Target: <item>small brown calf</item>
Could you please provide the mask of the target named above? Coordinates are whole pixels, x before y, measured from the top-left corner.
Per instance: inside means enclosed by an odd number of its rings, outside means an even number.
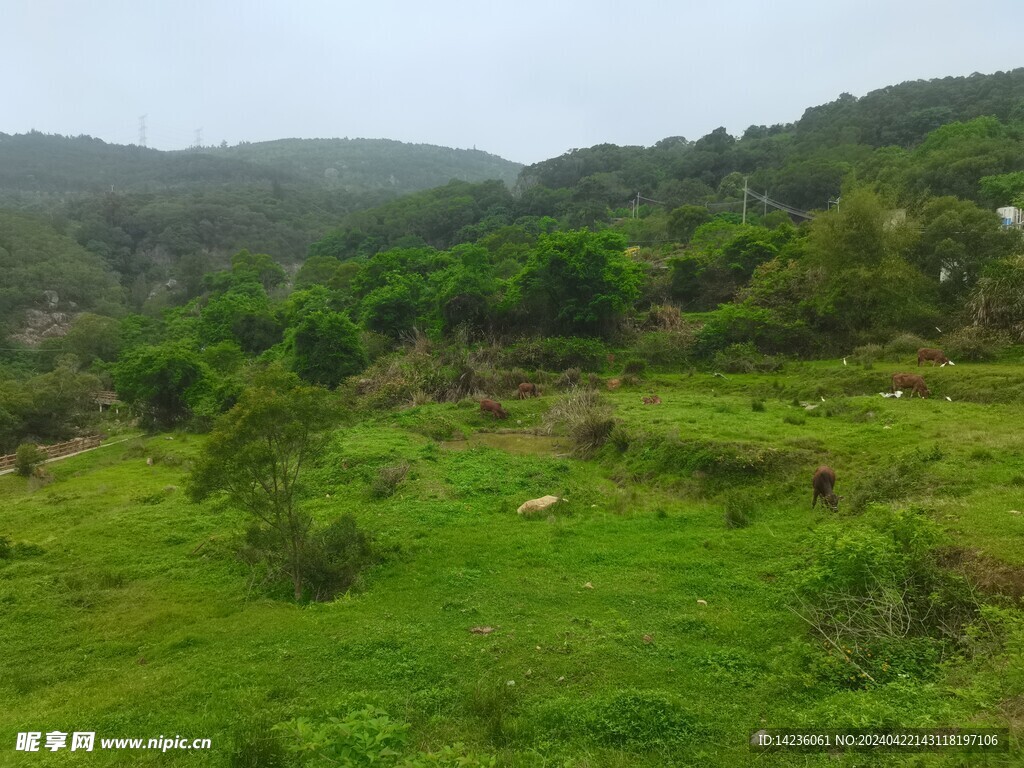
[[[482,414],[491,413],[495,419],[507,419],[508,415],[499,402],[488,399],[483,399],[480,403],[480,409]]]
[[[933,348],[920,348],[917,353],[918,357],[917,363],[920,368],[923,361],[930,360],[934,367],[936,364],[941,365],[945,365],[951,362],[942,350]]]
[[[892,377],[892,391],[911,389],[911,397],[916,394],[923,398],[929,396],[930,392],[921,376],[916,374],[896,373]]]
[[[843,497],[837,496],[834,492],[834,488],[836,480],[835,472],[828,465],[821,465],[816,469],[812,481],[813,490],[812,509],[814,508],[819,497],[823,498],[823,503],[827,506],[834,512],[838,510],[839,500]]]
[[[517,394],[518,399],[522,400],[528,397],[538,397],[539,395],[537,386],[535,384],[527,382],[519,383]]]

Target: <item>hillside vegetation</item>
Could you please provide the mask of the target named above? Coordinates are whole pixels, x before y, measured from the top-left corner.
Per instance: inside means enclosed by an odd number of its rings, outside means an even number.
[[[497,756],[499,765],[739,765],[749,759],[746,737],[765,724],[869,728],[1009,724],[1019,740],[1021,672],[1022,519],[1013,513],[1020,477],[1019,404],[880,399],[887,371],[836,362],[730,377],[656,375],[605,396],[618,425],[611,441],[590,460],[568,459],[572,438],[532,437],[559,391],[550,383],[541,399],[506,404],[520,437],[495,430],[471,402],[426,405],[351,419],[308,470],[304,502],[318,521],[349,513],[374,535],[381,557],[344,601],[298,608],[287,600],[289,590],[237,556],[244,520],[216,504],[190,505],[184,494],[188,470],[205,440],[185,434],[140,438],[52,465],[47,485],[0,477],[14,553],[1,567],[7,616],[0,643],[23,662],[4,671],[5,732],[45,719],[48,728],[73,730],[82,718],[105,735],[177,733],[212,737],[214,751],[189,755],[190,764],[284,765],[287,734],[268,727],[300,716],[315,724],[372,706],[413,730],[397,743],[403,755],[462,742],[466,751]],[[842,590],[845,568],[864,568],[882,578],[903,557],[938,613],[907,636],[866,635],[838,651],[806,626],[808,588]],[[943,369],[931,386],[986,400],[989,379],[1024,373],[1015,363]],[[810,470],[823,460],[837,468],[840,514],[810,509]],[[865,765],[864,756],[777,755],[779,765]],[[535,519],[515,515],[519,503],[549,492],[565,499]],[[104,765],[156,765],[170,756],[110,752]],[[379,477],[399,463],[408,466],[404,479],[382,497]],[[962,757],[930,755],[914,765],[962,765]],[[1011,765],[999,755],[972,757],[971,765]],[[662,406],[643,406],[639,395],[659,391]],[[869,764],[906,764],[896,755]],[[968,579],[984,590],[963,592]]]
[[[1010,766],[1018,763],[1024,707],[1024,575],[1019,424],[1024,385],[1024,245],[1020,228],[1005,227],[994,208],[1024,204],[1024,70],[900,85],[810,109],[798,123],[627,148],[600,144],[523,168],[519,176],[455,174],[400,196],[378,170],[410,183],[432,168],[497,169],[488,155],[356,140],[274,142],[175,155],[54,137],[0,137],[38,152],[49,142],[134,179],[126,188],[59,187],[41,157],[24,154],[20,180],[38,167],[40,188],[8,191],[0,218],[0,332],[0,453],[18,452],[14,474],[1,476],[0,653],[20,662],[0,669],[4,729],[94,727],[108,737],[209,736],[215,748],[181,755],[105,751],[106,764],[473,766],[845,765]],[[750,753],[749,734],[764,728],[999,727],[1007,753]],[[99,432],[112,438],[106,448],[48,464],[35,446]],[[835,469],[839,508],[811,507],[811,478],[821,464]],[[893,373],[921,374],[929,398],[893,386]],[[521,503],[550,495],[559,500],[540,514],[515,514]],[[744,195],[762,189],[782,210]]]

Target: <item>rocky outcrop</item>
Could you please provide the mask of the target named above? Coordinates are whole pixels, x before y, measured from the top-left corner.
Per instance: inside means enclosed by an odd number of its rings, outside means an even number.
[[[42,308],[33,308],[25,311],[23,328],[9,336],[10,340],[33,347],[39,346],[45,339],[65,336],[78,313],[61,311],[59,294],[52,290],[44,290],[42,294]],[[67,302],[69,311],[78,307],[72,302]]]

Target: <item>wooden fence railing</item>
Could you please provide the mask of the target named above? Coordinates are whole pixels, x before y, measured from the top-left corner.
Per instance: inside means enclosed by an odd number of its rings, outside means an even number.
[[[39,446],[40,450],[46,454],[48,460],[63,457],[87,449],[99,447],[102,441],[101,436],[96,436],[83,437],[60,443],[46,446]],[[0,472],[14,467],[16,460],[16,454],[0,456]]]

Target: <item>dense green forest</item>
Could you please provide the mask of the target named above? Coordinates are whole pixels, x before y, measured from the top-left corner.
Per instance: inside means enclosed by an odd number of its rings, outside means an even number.
[[[188,153],[170,153],[34,134],[0,140],[2,194],[45,193],[34,204],[30,195],[2,219],[0,252],[7,268],[0,318],[11,346],[48,336],[36,353],[7,352],[12,372],[47,374],[64,351],[95,367],[106,383],[144,400],[127,373],[134,360],[172,366],[192,384],[154,410],[166,424],[227,408],[241,384],[232,382],[245,359],[282,360],[310,381],[333,386],[414,335],[523,350],[523,365],[591,365],[599,349],[628,347],[654,365],[722,365],[729,354],[755,364],[761,357],[838,355],[906,333],[929,337],[940,327],[958,351],[982,356],[1019,338],[1024,315],[1014,290],[1020,279],[1020,231],[1002,227],[994,208],[1024,202],[1024,69],[1004,73],[908,83],[810,109],[793,125],[751,127],[738,139],[721,128],[695,141],[670,137],[649,148],[601,145],[525,167],[512,187],[507,184],[509,167],[482,153],[357,140],[272,142]],[[111,318],[109,348],[123,351],[117,366],[75,348],[75,325],[96,315]],[[371,204],[392,174],[422,183],[429,171],[495,175],[493,180],[459,180]],[[358,170],[358,195],[316,169],[327,164]],[[745,184],[808,214],[795,216],[743,196]],[[8,447],[23,437],[53,438],[12,427],[3,440]],[[49,332],[25,328],[29,309],[37,326],[59,313]],[[94,190],[117,177],[114,190]]]

